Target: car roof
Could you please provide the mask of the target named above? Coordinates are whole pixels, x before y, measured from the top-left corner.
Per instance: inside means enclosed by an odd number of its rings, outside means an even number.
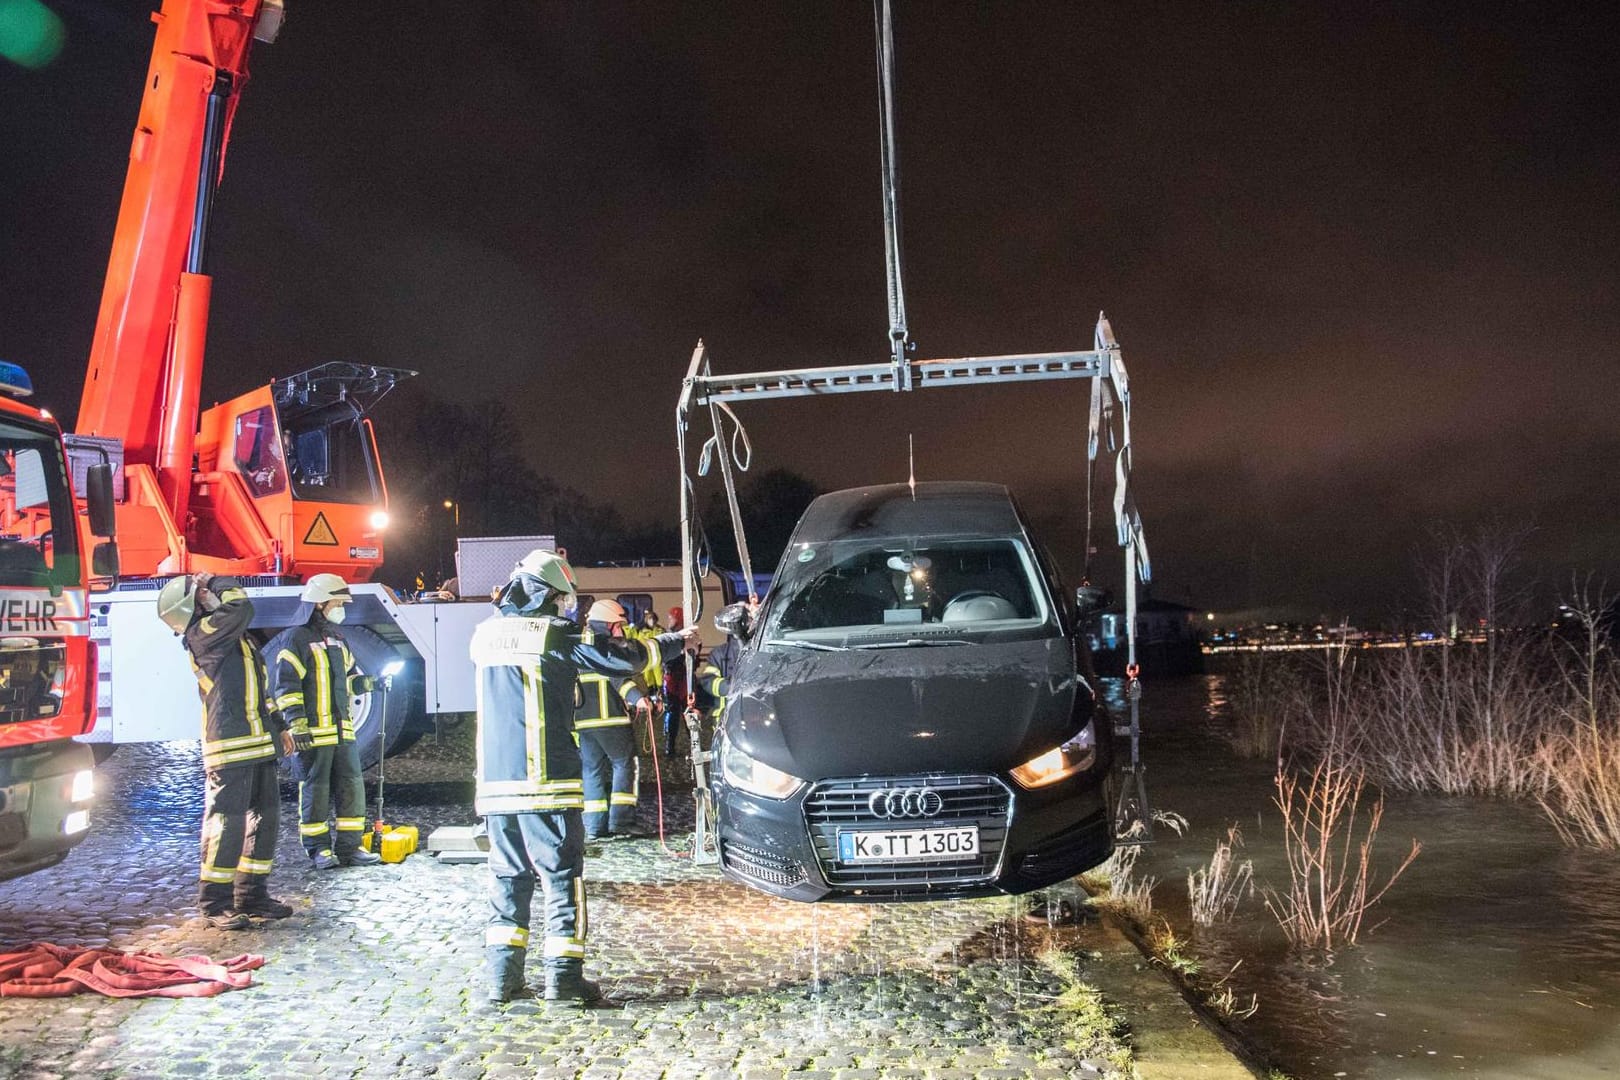
[[[1008,488],[994,483],[933,481],[910,485],[901,483],[849,489],[825,494],[810,503],[793,535],[793,543],[821,543],[849,538],[876,538],[930,536],[1021,536],[1025,531]]]

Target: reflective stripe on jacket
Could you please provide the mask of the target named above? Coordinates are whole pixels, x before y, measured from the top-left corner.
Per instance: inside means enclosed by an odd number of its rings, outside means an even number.
[[[665,635],[646,641],[596,637],[560,617],[498,614],[478,625],[469,650],[477,669],[476,813],[483,815],[583,808],[582,765],[574,734],[575,688],[581,668],[616,680],[656,678],[666,653],[680,649],[680,635]]]
[[[584,671],[578,677],[580,691],[574,715],[574,723],[576,730],[630,725],[631,721],[629,711],[646,697],[635,677],[614,678],[594,672]],[[605,623],[591,622],[582,636],[582,642],[591,643],[598,639],[612,639],[611,631]]]
[[[266,700],[266,665],[247,633],[253,618],[253,605],[246,597],[225,602],[213,611],[192,622],[183,635],[203,704],[202,749],[204,768],[214,770],[275,757],[274,735],[282,726]]]
[[[363,678],[346,643],[324,620],[316,618],[290,630],[275,658],[273,681],[274,702],[290,728],[296,730],[306,724],[316,747],[337,745],[341,741],[353,741],[355,736],[349,705],[350,696],[357,690],[356,681]]]

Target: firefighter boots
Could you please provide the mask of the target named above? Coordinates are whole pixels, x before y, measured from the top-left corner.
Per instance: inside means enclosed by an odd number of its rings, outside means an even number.
[[[599,984],[583,977],[583,961],[578,959],[549,960],[545,969],[544,1000],[585,1004],[599,1000],[602,996]]]
[[[317,870],[327,870],[336,868],[343,864],[329,849],[323,849],[312,854],[311,859],[313,868]]]
[[[525,950],[515,947],[495,946],[485,948],[486,958],[483,985],[484,994],[489,1003],[502,1004],[530,995],[523,977]]]
[[[371,865],[382,862],[380,855],[361,848],[357,848],[352,851],[342,853],[338,857],[339,862],[344,866]]]
[[[250,924],[248,917],[234,910],[230,884],[204,883],[199,888],[198,906],[199,914],[212,928],[220,930],[237,930],[247,928]]]
[[[234,907],[238,913],[253,917],[278,920],[294,915],[294,908],[269,896],[267,884],[263,882],[257,882],[236,895]]]

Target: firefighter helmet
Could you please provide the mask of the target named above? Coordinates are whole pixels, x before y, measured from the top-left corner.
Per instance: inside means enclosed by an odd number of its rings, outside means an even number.
[[[318,605],[334,600],[344,603],[350,602],[353,598],[348,585],[340,576],[330,573],[319,573],[309,579],[300,597],[302,602]]]
[[[623,606],[616,601],[608,599],[602,599],[594,602],[588,610],[586,618],[587,622],[599,622],[609,625],[627,623],[627,614]]]
[[[574,574],[566,558],[551,551],[536,548],[518,562],[511,576],[514,580],[522,576],[535,577],[552,592],[573,595],[577,590]]]
[[[182,634],[188,627],[196,609],[196,588],[191,575],[181,575],[171,579],[162,586],[157,596],[157,612],[159,617],[176,634]]]

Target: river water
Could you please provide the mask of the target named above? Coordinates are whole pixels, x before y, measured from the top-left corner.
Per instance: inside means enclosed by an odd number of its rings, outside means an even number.
[[[1463,1077],[1580,1079],[1620,1077],[1620,856],[1565,848],[1536,805],[1485,799],[1391,794],[1374,849],[1375,861],[1387,875],[1416,837],[1424,849],[1366,920],[1359,946],[1339,951],[1331,960],[1292,958],[1260,895],[1246,897],[1232,922],[1195,932],[1192,943],[1206,979],[1232,973],[1225,983],[1244,1004],[1257,994],[1260,1009],[1236,1026],[1290,1077]],[[1150,801],[1187,817],[1191,828],[1180,838],[1162,829],[1138,862],[1137,872],[1158,878],[1154,907],[1184,936],[1191,930],[1185,881],[1188,871],[1203,865],[1234,823],[1243,831],[1242,858],[1254,860],[1256,884],[1286,885],[1278,811],[1272,803],[1272,762],[1237,759],[1218,734],[1225,707],[1224,676],[1208,675],[1145,684],[1143,715]]]

